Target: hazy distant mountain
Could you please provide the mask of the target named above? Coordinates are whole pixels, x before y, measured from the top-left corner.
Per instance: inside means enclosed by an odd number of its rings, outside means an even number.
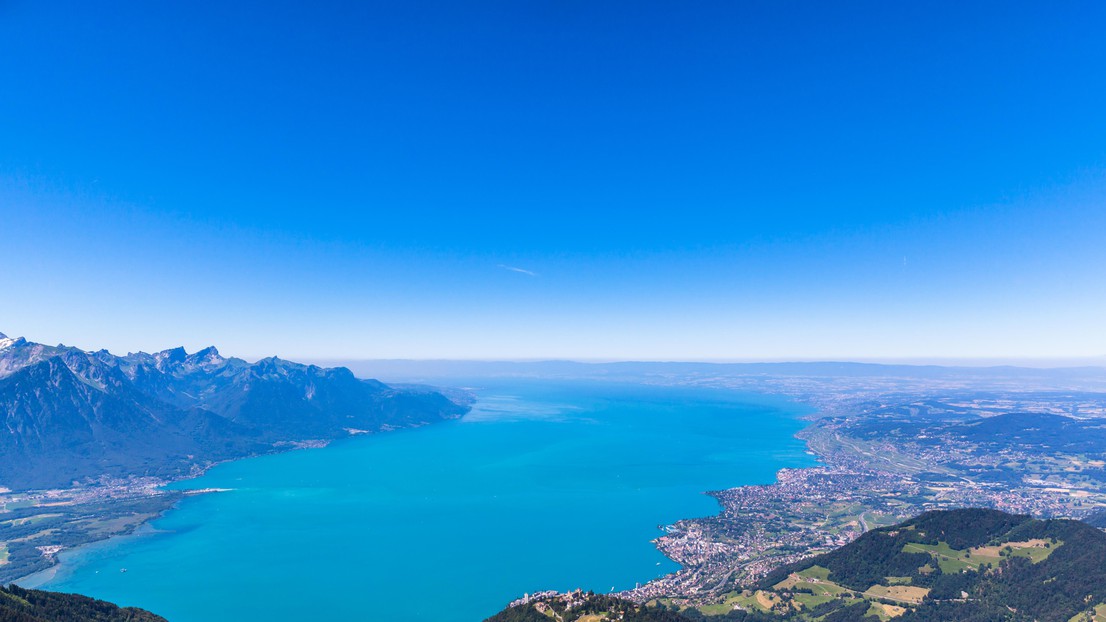
[[[181,347],[153,354],[139,353],[117,358],[106,351],[89,352],[66,346],[47,346],[0,335],[0,414],[4,419],[4,431],[0,433],[0,485],[16,489],[64,486],[76,481],[103,476],[186,474],[194,465],[266,451],[281,442],[336,438],[356,429],[370,431],[427,423],[461,415],[465,409],[433,391],[397,390],[374,380],[359,380],[346,368],[323,368],[270,358],[251,364],[239,359],[222,357],[214,347],[188,355]]]
[[[390,360],[342,360],[328,363],[343,365],[362,375],[407,380],[450,378],[470,379],[487,377],[633,379],[658,376],[721,376],[832,378],[900,378],[942,380],[980,380],[1009,379],[1054,382],[1058,380],[1088,380],[1100,385],[1106,381],[1106,366],[1058,367],[978,366],[957,366],[831,362],[710,363],[696,362],[618,362],[588,363],[562,360],[538,361]]]

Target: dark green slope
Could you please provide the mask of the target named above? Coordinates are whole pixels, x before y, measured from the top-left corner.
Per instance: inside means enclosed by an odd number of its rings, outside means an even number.
[[[143,610],[134,608],[122,608],[113,604],[78,595],[57,593],[37,590],[27,590],[13,585],[6,588],[0,586],[0,622],[167,622],[164,618]]]
[[[778,569],[760,582],[761,589],[771,589],[791,574],[819,566],[830,570],[829,581],[861,594],[874,585],[889,583],[888,576],[908,580],[905,584],[930,590],[924,601],[899,618],[902,622],[959,619],[1065,622],[1096,604],[1106,603],[1106,533],[1075,520],[1038,520],[992,510],[965,509],[929,512],[904,523],[866,533],[852,543],[831,552]],[[926,552],[932,547],[962,551],[993,545],[1001,552],[999,558],[963,555],[972,567],[954,568],[956,555]],[[1009,544],[1044,540],[1046,544],[1036,549],[1025,548],[1020,552],[1047,555],[1041,560],[1022,555]]]

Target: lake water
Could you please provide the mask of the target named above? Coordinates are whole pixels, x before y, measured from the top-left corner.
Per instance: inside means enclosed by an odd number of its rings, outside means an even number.
[[[352,438],[321,448],[226,463],[178,488],[229,488],[233,491],[189,497],[140,535],[112,540],[70,553],[47,589],[76,592],[151,610],[174,622],[269,621],[318,619],[459,622],[480,621],[523,593],[544,589],[625,589],[676,569],[649,541],[661,534],[657,527],[682,518],[715,514],[718,505],[701,491],[772,481],[778,468],[811,465],[813,460],[793,434],[802,428],[803,407],[779,399],[715,390],[579,382],[481,381],[475,387],[480,400],[462,420],[410,430]]]

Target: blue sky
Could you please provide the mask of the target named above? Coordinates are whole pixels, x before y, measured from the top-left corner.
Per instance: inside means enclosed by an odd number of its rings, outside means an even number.
[[[216,344],[228,355],[314,358],[840,359],[1093,357],[1106,355],[1106,6],[1101,3],[530,2],[172,3],[37,3],[0,1],[0,293],[0,332],[118,352]]]

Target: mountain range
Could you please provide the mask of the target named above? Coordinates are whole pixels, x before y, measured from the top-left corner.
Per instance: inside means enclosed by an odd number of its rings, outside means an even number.
[[[354,433],[420,425],[460,416],[466,408],[429,389],[410,387],[397,389],[377,381],[357,379],[349,369],[300,364],[271,357],[255,362],[223,357],[213,346],[190,354],[180,347],[151,354],[140,352],[117,357],[105,350],[91,352],[63,345],[49,346],[0,334],[0,414],[4,427],[0,432],[0,486],[16,490],[62,487],[113,477],[146,476],[171,477],[184,475],[218,461],[271,451],[307,441],[335,439]]]

